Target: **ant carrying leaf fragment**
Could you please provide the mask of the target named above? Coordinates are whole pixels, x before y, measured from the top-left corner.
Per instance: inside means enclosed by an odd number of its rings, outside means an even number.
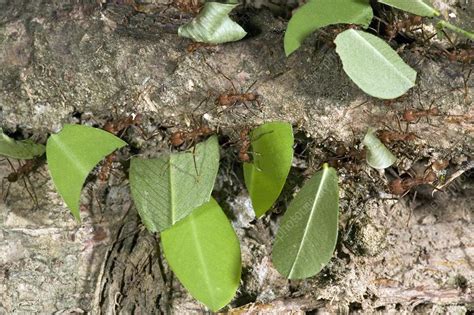
[[[288,175],[292,164],[294,137],[291,124],[284,122],[269,122],[258,127],[250,132],[250,138],[252,157],[251,161],[243,163],[245,184],[249,193],[256,216],[259,217],[269,210],[280,194],[286,181]],[[248,154],[248,141],[243,146],[238,154],[245,158],[251,157],[244,154]]]
[[[152,159],[132,158],[129,173],[132,196],[144,224],[150,232],[163,231],[187,216],[196,208],[209,200],[217,174],[219,163],[219,147],[216,135],[205,141],[197,144],[192,152],[186,152],[170,153],[158,158]],[[196,169],[199,175],[195,175]]]

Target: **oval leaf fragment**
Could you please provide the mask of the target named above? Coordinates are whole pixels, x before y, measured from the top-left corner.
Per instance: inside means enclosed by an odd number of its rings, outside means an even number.
[[[111,134],[101,129],[80,125],[65,125],[59,133],[49,137],[46,148],[48,167],[55,186],[58,192],[62,197],[76,219],[80,222],[79,201],[82,187],[90,171],[106,156],[113,152],[113,151],[126,145],[126,142]]]
[[[195,209],[209,200],[217,174],[219,163],[219,149],[217,137],[213,136],[206,141],[196,145],[194,152],[186,152],[174,153],[155,159],[148,159],[132,158],[130,169],[130,181],[132,196],[142,221],[150,232],[159,232],[171,226],[187,216]]]
[[[200,301],[213,311],[217,311],[231,301],[239,285],[241,273],[241,258],[239,242],[231,224],[222,210],[212,197],[209,202],[201,206],[180,222],[161,233],[161,239],[164,255],[176,276],[193,297]]]
[[[316,30],[325,26],[336,24],[357,24],[367,29],[373,17],[373,13],[369,0],[311,0],[296,11],[296,12],[291,18],[288,24],[284,39],[284,48],[287,56],[299,48],[304,39]]]
[[[382,40],[375,36],[365,32],[351,29],[339,34],[336,38],[335,42],[337,46],[336,51],[339,55],[342,61],[344,70],[353,81],[366,93],[372,96],[384,99],[391,99],[396,98],[402,95],[409,89],[414,86],[416,78],[416,71],[406,64],[391,47]]]
[[[432,7],[422,0],[379,0],[379,2],[404,11],[421,16],[432,17],[438,16],[441,14],[437,10]]]
[[[292,163],[294,138],[291,124],[284,122],[270,122],[262,125],[253,130],[250,135],[251,145],[251,152],[248,153],[253,157],[253,163],[243,163],[244,174],[245,184],[249,193],[256,216],[259,217],[269,210],[280,194],[286,181]]]
[[[335,170],[325,164],[323,169],[306,182],[290,204],[283,217],[274,244],[272,256],[273,264],[281,274],[290,279],[302,279],[315,275],[328,263],[332,256],[336,245],[338,230],[339,197],[338,178]]]
[[[204,6],[197,16],[190,22],[178,28],[178,35],[184,37],[189,38],[197,42],[200,42],[212,44],[218,44],[240,40],[247,34],[243,28],[238,24],[230,19],[228,15],[238,4],[227,4],[215,2],[206,2]]]
[[[376,169],[384,169],[392,165],[396,160],[396,158],[377,137],[373,128],[369,128],[362,142],[367,148],[366,153],[366,159],[368,164],[372,167]]]
[[[17,141],[4,134],[2,128],[0,128],[0,155],[16,159],[32,159],[36,156],[40,156],[44,154],[45,150],[45,146],[41,144],[37,144],[30,140],[30,139]]]

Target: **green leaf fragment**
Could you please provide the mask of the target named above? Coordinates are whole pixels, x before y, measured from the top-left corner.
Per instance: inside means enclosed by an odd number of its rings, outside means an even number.
[[[335,42],[337,46],[336,51],[339,55],[342,61],[344,70],[353,81],[366,93],[372,96],[384,99],[391,99],[396,98],[402,95],[409,89],[415,85],[416,75],[416,71],[406,64],[391,47],[382,40],[375,36],[365,32],[351,29],[343,32],[337,36]]]
[[[189,38],[197,42],[200,42],[212,44],[218,44],[240,40],[247,34],[243,28],[238,24],[230,19],[228,15],[238,4],[227,4],[215,2],[206,2],[204,6],[197,16],[190,22],[181,26],[178,30],[178,35],[184,37]]]
[[[338,230],[339,197],[338,178],[335,170],[325,164],[323,169],[306,182],[290,204],[283,217],[274,244],[272,256],[273,264],[281,274],[290,279],[302,279],[315,275],[328,263],[332,256],[336,245]]]
[[[176,276],[193,297],[200,301],[213,311],[217,311],[231,301],[239,285],[241,273],[241,259],[239,242],[231,224],[220,207],[212,197],[209,202],[201,206],[180,222],[161,233],[161,239],[164,255]]]
[[[253,163],[244,163],[243,167],[245,183],[250,196],[255,213],[257,217],[262,216],[266,211],[270,209],[280,194],[283,188],[292,164],[294,138],[291,124],[284,122],[270,122],[262,125],[252,131],[250,135],[251,143],[251,155],[253,158]]]
[[[219,147],[217,137],[212,135],[207,141],[197,144],[193,152],[172,153],[156,159],[150,159],[132,158],[130,169],[130,181],[132,196],[142,221],[150,232],[159,232],[171,226],[187,216],[195,209],[209,200],[217,174],[219,163]]]
[[[367,28],[373,17],[372,9],[368,0],[311,0],[297,10],[290,20],[284,38],[284,48],[287,56],[299,48],[304,39],[316,30],[325,26],[336,24],[357,24]]]
[[[117,137],[101,129],[80,125],[65,125],[59,133],[49,137],[46,148],[48,167],[52,178],[58,192],[62,197],[76,219],[80,222],[79,201],[82,187],[90,171],[106,156],[113,152],[113,151],[126,145],[126,143]]]
[[[421,16],[432,17],[441,15],[436,9],[435,9],[422,0],[379,0],[379,2],[407,12]]]
[[[32,159],[36,156],[40,156],[44,154],[45,150],[45,146],[41,144],[37,144],[32,141],[28,139],[19,141],[13,139],[4,134],[2,129],[0,127],[0,155],[16,159]]]
[[[436,24],[436,28],[439,30],[443,30],[446,29],[452,31],[461,35],[467,38],[472,41],[474,41],[474,32],[470,32],[456,26],[446,21],[440,21]]]
[[[366,155],[366,159],[368,164],[372,167],[376,169],[384,169],[392,165],[396,160],[396,158],[377,137],[373,128],[369,128],[362,142],[367,148]]]

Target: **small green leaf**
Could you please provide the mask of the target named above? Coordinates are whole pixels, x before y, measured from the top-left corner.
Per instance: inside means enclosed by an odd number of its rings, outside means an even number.
[[[189,38],[197,42],[200,42],[212,44],[218,44],[240,40],[247,34],[243,28],[238,24],[230,19],[228,15],[238,4],[227,4],[215,2],[206,2],[203,8],[195,18],[190,22],[181,26],[178,30],[178,35],[180,36]]]
[[[366,146],[367,150],[366,157],[367,163],[372,167],[376,169],[384,169],[392,165],[396,160],[396,158],[375,135],[375,131],[373,128],[369,128],[362,142]]]
[[[45,146],[41,144],[37,144],[32,141],[28,139],[19,141],[13,139],[4,134],[2,128],[0,128],[0,155],[16,159],[32,159],[36,156],[40,156],[44,154],[45,150]]]
[[[113,151],[126,145],[126,143],[117,137],[103,130],[81,125],[65,125],[59,133],[49,137],[46,148],[48,167],[52,178],[57,190],[64,200],[76,219],[80,222],[79,203],[81,190],[86,178],[92,169],[106,156],[113,152]]]
[[[391,99],[396,98],[402,95],[409,89],[415,85],[416,75],[416,71],[406,64],[391,47],[382,40],[375,36],[365,32],[351,29],[339,34],[336,38],[335,42],[337,46],[336,51],[339,55],[343,63],[343,68],[350,78],[366,93],[372,96],[384,99]]]
[[[452,24],[446,21],[442,21],[444,20],[440,21],[436,24],[436,28],[439,30],[443,30],[446,29],[457,33],[471,40],[472,41],[474,41],[474,33],[472,32],[467,31]],[[439,32],[438,35],[440,34]]]
[[[379,2],[396,8],[416,15],[430,17],[439,16],[440,14],[438,11],[426,3],[422,0],[379,0]]]
[[[132,196],[142,221],[150,232],[157,232],[168,228],[191,213],[195,209],[209,200],[217,174],[219,163],[219,148],[217,137],[213,136],[206,141],[198,144],[193,152],[172,153],[156,159],[147,159],[133,158],[130,167],[130,181]]]
[[[222,210],[212,197],[209,202],[196,209],[188,217],[161,233],[161,238],[164,255],[176,276],[193,297],[205,304],[208,308],[215,312],[230,302],[234,295],[239,285],[241,273],[241,259],[239,242],[231,224]]]
[[[284,122],[270,122],[262,125],[252,131],[250,136],[252,150],[250,153],[253,157],[253,163],[244,163],[244,177],[246,186],[252,201],[254,210],[257,217],[262,216],[266,211],[270,209],[280,194],[282,190],[292,164],[294,138],[291,124]]]
[[[317,274],[329,261],[335,249],[338,231],[338,215],[339,209],[338,180],[336,171],[325,164],[322,170],[317,173],[309,180],[303,186],[289,206],[282,219],[274,244],[272,256],[273,262],[277,270],[283,275],[290,279],[303,279]]]
[[[356,24],[361,25],[367,29],[373,17],[373,12],[368,0],[311,0],[297,10],[290,20],[284,38],[284,48],[287,56],[299,48],[304,39],[317,29],[326,26],[336,24]]]

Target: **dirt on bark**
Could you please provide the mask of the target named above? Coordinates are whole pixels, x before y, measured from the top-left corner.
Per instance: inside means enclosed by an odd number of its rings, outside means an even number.
[[[214,195],[230,218],[242,245],[242,282],[235,298],[223,311],[233,313],[326,311],[331,312],[422,312],[463,314],[473,310],[474,242],[472,217],[474,204],[473,155],[474,124],[470,75],[472,65],[447,58],[452,46],[436,39],[422,46],[416,39],[391,43],[418,73],[417,86],[390,104],[368,97],[346,76],[331,41],[318,32],[308,38],[300,49],[287,58],[282,45],[286,21],[267,8],[239,8],[233,16],[250,34],[239,42],[187,51],[190,41],[177,36],[177,28],[192,17],[156,0],[134,8],[129,1],[89,1],[0,1],[0,110],[1,128],[16,139],[31,138],[44,144],[49,134],[59,131],[64,124],[75,123],[101,127],[108,121],[140,113],[143,118],[140,128],[130,127],[122,137],[131,145],[119,152],[108,182],[99,182],[96,172],[88,178],[81,199],[81,223],[76,223],[55,190],[45,165],[23,180],[2,185],[4,200],[0,205],[0,313],[134,313],[139,314],[203,312],[207,309],[192,298],[170,271],[159,248],[159,236],[149,234],[141,224],[129,193],[126,164],[131,155],[167,153],[170,132],[195,124],[194,117],[198,117],[211,127],[219,128],[221,143],[237,140],[240,129],[276,119],[291,122],[295,130],[295,158],[286,187],[272,211],[257,221],[253,216],[234,146],[224,146]],[[272,243],[284,210],[301,184],[328,160],[338,170],[341,192],[339,239],[334,257],[318,276],[292,282],[279,275],[270,261]],[[354,153],[369,126],[386,131],[416,134],[413,141],[393,141],[387,145],[398,158],[396,165],[382,173],[372,169]],[[255,81],[252,91],[260,95],[261,105],[237,106],[221,112],[214,105],[215,96],[233,88],[222,74],[232,79],[235,88],[245,90]],[[403,198],[389,193],[389,184],[393,179],[421,176],[427,169],[435,170],[440,184],[442,178],[453,182],[438,190],[427,184],[412,188]],[[407,108],[424,109],[437,107],[439,114],[408,125],[398,119]],[[444,9],[472,21],[473,8],[461,1],[444,1]],[[0,161],[0,177],[5,178],[13,169],[8,160]],[[459,49],[472,44],[459,41]],[[9,161],[17,169],[17,161]],[[37,205],[30,194],[37,196]]]

